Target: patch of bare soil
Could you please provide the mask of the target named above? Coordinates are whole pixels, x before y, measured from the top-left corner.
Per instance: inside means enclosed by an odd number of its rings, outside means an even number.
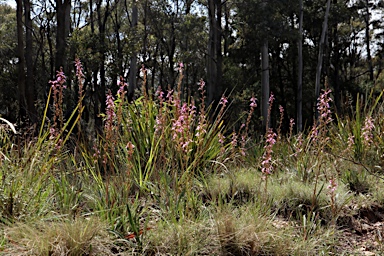
[[[338,226],[341,226],[342,231],[339,238],[340,244],[339,252],[343,255],[384,255],[384,208],[379,205],[371,205],[368,207],[362,207],[354,212],[355,214],[348,216],[341,216],[338,221]]]

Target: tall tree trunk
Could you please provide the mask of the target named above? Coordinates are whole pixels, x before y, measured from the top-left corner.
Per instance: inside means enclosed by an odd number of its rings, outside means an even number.
[[[35,95],[35,86],[33,66],[33,43],[32,32],[33,26],[31,18],[31,4],[29,0],[24,0],[25,15],[26,37],[25,59],[27,72],[25,89],[27,105],[27,110],[29,119],[33,123],[37,123],[37,113],[35,105],[36,98]]]
[[[128,100],[131,101],[134,99],[134,91],[137,86],[136,84],[137,82],[137,52],[135,48],[135,45],[132,45],[132,50],[133,48],[132,54],[130,58],[129,82],[128,93]],[[138,14],[138,9],[136,1],[133,1],[132,6],[132,21],[131,26],[132,32],[135,39],[137,36]],[[136,39],[132,41],[136,42]]]
[[[302,53],[303,41],[303,0],[300,0],[299,5],[300,5],[299,22],[299,28],[298,49],[298,69],[297,100],[297,132],[301,132],[303,128],[302,113],[302,91],[303,69],[303,57]]]
[[[369,27],[370,23],[369,1],[370,0],[365,0],[365,8],[366,8],[364,17],[365,25],[365,40],[367,51],[367,59],[369,71],[369,77],[370,81],[374,82],[374,76],[372,60],[371,54],[370,39],[370,31]]]
[[[71,0],[56,0],[56,16],[57,22],[56,45],[55,66],[56,72],[62,67],[64,71],[67,75],[69,74],[67,66],[67,58],[66,54],[67,50],[67,45],[66,41],[69,35],[70,29],[70,20]]]
[[[334,69],[333,78],[334,98],[335,105],[336,109],[336,112],[339,114],[341,110],[340,99],[340,81],[339,77],[340,61],[339,62],[340,56],[340,47],[339,43],[338,26],[338,22],[334,22],[333,29],[333,42],[334,40],[333,47],[333,53],[334,59],[333,63]],[[337,0],[334,0],[333,3],[337,5]]]
[[[328,24],[328,19],[331,2],[330,0],[327,0],[327,4],[325,14],[322,30],[321,38],[320,40],[319,47],[318,60],[316,72],[315,89],[315,98],[316,102],[319,97],[320,93],[320,83],[322,71],[323,56],[324,48],[325,41]],[[316,111],[316,120],[318,116],[318,111]]]
[[[263,117],[262,124],[264,126],[267,131],[270,126],[270,121],[268,116],[269,102],[270,91],[269,80],[269,63],[268,44],[268,40],[264,38],[263,44],[261,48],[261,66],[262,72],[261,91],[262,97],[261,102],[262,102],[261,106],[262,116]]]
[[[26,116],[27,104],[26,106],[25,84],[26,78],[25,69],[24,46],[24,40],[23,17],[23,0],[16,0],[17,30],[17,36],[18,44],[17,48],[18,64],[18,85],[19,115],[18,117],[21,122]]]
[[[96,90],[97,96],[97,101],[96,105],[101,106],[98,109],[100,112],[95,111],[95,124],[100,130],[102,126],[102,120],[99,115],[99,113],[104,113],[106,106],[105,101],[106,103],[106,71],[105,67],[106,53],[106,45],[105,41],[106,33],[106,24],[110,14],[110,1],[108,0],[104,9],[104,13],[101,12],[102,8],[102,0],[98,0],[96,3],[97,19],[99,34],[99,52],[100,56],[99,65],[99,77],[95,78],[100,80],[100,84],[98,90]]]
[[[209,104],[214,101],[219,102],[222,92],[222,84],[221,86],[222,78],[222,63],[221,40],[221,36],[222,32],[221,25],[221,18],[222,14],[221,7],[222,5],[221,0],[208,0],[209,27],[209,34],[207,64],[207,95],[207,99]]]

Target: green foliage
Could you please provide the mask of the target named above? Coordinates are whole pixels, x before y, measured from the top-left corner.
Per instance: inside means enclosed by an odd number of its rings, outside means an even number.
[[[147,96],[140,97],[132,103],[123,103],[119,100],[115,101],[116,111],[121,113],[121,121],[116,120],[116,128],[110,128],[117,132],[108,140],[103,142],[101,151],[108,155],[105,159],[110,159],[111,163],[110,173],[115,173],[116,169],[123,170],[133,179],[140,190],[148,190],[149,185],[162,177],[172,177],[172,182],[167,185],[178,190],[184,187],[191,188],[193,179],[199,175],[203,175],[212,168],[219,168],[223,164],[235,158],[238,153],[237,143],[230,140],[234,138],[224,138],[224,134],[229,134],[223,120],[225,109],[225,102],[212,114],[206,112],[203,106],[198,113],[194,102],[181,102],[179,93],[169,92],[167,98],[159,91],[161,95],[157,101]],[[118,159],[114,158],[115,152],[124,157]],[[214,120],[210,122],[210,115],[215,116]],[[237,136],[234,131],[231,136]]]

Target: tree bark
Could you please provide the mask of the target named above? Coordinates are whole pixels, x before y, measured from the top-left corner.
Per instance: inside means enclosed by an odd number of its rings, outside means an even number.
[[[303,57],[302,53],[303,41],[303,0],[300,0],[299,5],[300,5],[299,22],[299,29],[298,50],[298,69],[297,100],[297,132],[301,132],[303,127],[302,120],[302,91],[303,69]]]
[[[64,72],[69,74],[67,66],[67,58],[66,54],[67,50],[67,45],[66,41],[69,35],[70,29],[70,20],[71,0],[56,0],[56,15],[57,23],[56,44],[55,67],[56,71],[60,70],[61,66],[63,68]]]
[[[17,27],[17,36],[18,44],[17,48],[18,66],[18,83],[19,117],[18,115],[19,121],[22,121],[26,116],[27,104],[26,106],[25,88],[25,84],[26,78],[25,69],[24,46],[23,12],[23,0],[16,0],[16,5]]]
[[[132,45],[133,52],[130,58],[129,82],[128,93],[128,100],[131,101],[134,99],[134,92],[137,86],[136,84],[137,82],[137,53],[135,47],[135,45]],[[137,36],[138,14],[138,9],[136,1],[133,1],[132,6],[132,21],[131,26],[132,32],[135,39]],[[132,41],[136,42],[136,39]]]
[[[333,47],[333,54],[334,58],[333,65],[334,69],[333,72],[333,80],[334,96],[334,100],[337,114],[338,113],[339,114],[341,110],[340,97],[340,80],[339,76],[340,64],[340,48],[339,41],[338,26],[338,22],[334,22],[333,29],[333,42],[334,40]],[[334,0],[333,3],[337,5],[337,0]]]
[[[32,32],[33,26],[31,18],[31,4],[29,0],[24,0],[24,6],[25,10],[24,17],[25,15],[26,37],[25,59],[26,67],[26,71],[27,73],[26,78],[25,91],[26,95],[27,109],[29,120],[33,123],[37,123],[37,113],[35,105],[36,98],[35,95],[35,85],[33,67],[33,43]]]
[[[268,40],[264,38],[263,44],[261,48],[261,63],[262,75],[261,88],[262,100],[261,98],[262,104],[261,106],[262,116],[263,117],[262,124],[264,128],[265,126],[266,132],[270,126],[270,121],[268,116],[269,102],[270,91],[269,82],[269,63],[268,44]]]
[[[369,0],[365,0],[365,8],[366,8],[364,17],[365,25],[365,39],[367,51],[367,57],[369,72],[369,80],[373,82],[374,80],[374,76],[372,60],[371,54],[370,39],[370,31],[369,27],[370,23],[369,2]]]
[[[214,102],[218,103],[222,94],[222,55],[221,42],[222,30],[221,25],[222,9],[222,5],[221,0],[208,0],[209,27],[209,34],[207,62],[207,96],[208,104]]]
[[[320,38],[319,49],[318,60],[316,72],[315,89],[315,98],[316,102],[319,97],[320,93],[320,83],[322,71],[323,54],[324,50],[325,39],[327,31],[328,23],[328,19],[331,2],[330,0],[327,0],[327,4],[325,14],[322,30],[321,39]],[[316,120],[318,116],[318,111],[316,111]]]

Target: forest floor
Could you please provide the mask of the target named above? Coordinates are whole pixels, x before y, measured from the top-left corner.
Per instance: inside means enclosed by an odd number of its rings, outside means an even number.
[[[378,205],[374,205],[367,208],[360,208],[355,216],[342,216],[339,221],[345,222],[342,232],[339,238],[340,246],[340,252],[344,255],[383,255],[384,245],[384,208]]]

